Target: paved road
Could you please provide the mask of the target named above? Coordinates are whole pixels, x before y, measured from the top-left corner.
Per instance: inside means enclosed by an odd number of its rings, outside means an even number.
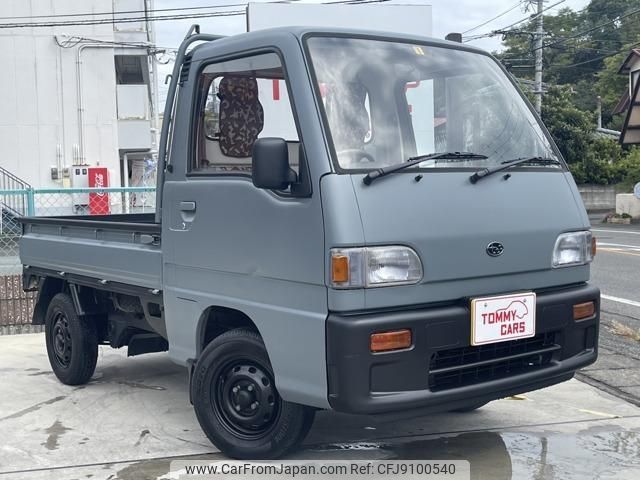
[[[633,225],[625,227],[594,225],[593,231],[598,241],[598,252],[592,266],[592,282],[600,287],[602,294],[602,311],[600,337],[600,357],[597,363],[584,370],[578,377],[632,402],[640,406],[640,229]]]
[[[630,228],[608,228],[599,226],[592,228],[598,242],[598,252],[592,266],[592,280],[600,286],[604,296],[604,306],[609,310],[636,318],[640,318],[640,229]]]

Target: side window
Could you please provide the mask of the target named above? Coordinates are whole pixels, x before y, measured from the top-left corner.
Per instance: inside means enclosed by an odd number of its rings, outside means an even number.
[[[292,168],[298,172],[300,142],[298,136],[295,120],[289,99],[288,91],[280,58],[274,52],[207,65],[200,76],[200,96],[198,104],[195,153],[190,170],[195,173],[234,174],[250,174],[252,162],[251,155],[253,145],[259,137],[280,137],[287,141],[289,148],[289,161]]]

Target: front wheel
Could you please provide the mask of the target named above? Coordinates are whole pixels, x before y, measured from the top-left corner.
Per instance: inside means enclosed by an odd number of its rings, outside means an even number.
[[[95,370],[98,354],[97,326],[90,317],[82,317],[77,314],[71,297],[64,293],[58,293],[51,299],[45,318],[45,335],[47,351],[52,370],[60,381],[67,385],[80,385],[88,382]]]
[[[236,329],[224,333],[212,341],[205,349],[197,363],[192,382],[192,397],[196,416],[205,434],[224,454],[236,459],[269,459],[278,458],[298,447],[307,434],[313,422],[315,409],[285,401],[280,397],[275,387],[274,377],[265,346],[260,336],[253,331],[246,329]]]

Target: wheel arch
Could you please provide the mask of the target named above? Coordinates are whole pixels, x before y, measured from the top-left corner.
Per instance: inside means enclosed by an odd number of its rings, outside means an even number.
[[[230,330],[238,328],[248,328],[255,331],[262,336],[255,322],[245,313],[237,309],[216,305],[211,305],[204,310],[199,318],[196,333],[196,349],[197,357],[199,357],[204,349],[210,342],[223,333]]]
[[[44,325],[48,306],[52,299],[57,293],[64,292],[66,287],[66,282],[61,279],[50,277],[42,277],[39,282],[38,293],[32,317],[32,324],[37,325]]]
[[[77,313],[80,315],[102,313],[103,310],[94,296],[95,289],[91,287],[85,287],[79,286],[64,279],[52,277],[41,277],[39,281],[38,292],[32,318],[32,324],[37,325],[43,325],[45,322],[47,310],[50,303],[54,296],[59,293],[66,293],[70,295]]]

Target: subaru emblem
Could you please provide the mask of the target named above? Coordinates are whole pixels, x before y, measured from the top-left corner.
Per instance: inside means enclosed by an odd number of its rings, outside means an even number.
[[[492,257],[496,257],[501,255],[504,251],[504,247],[502,243],[498,242],[492,242],[487,245],[486,250],[487,254]]]

